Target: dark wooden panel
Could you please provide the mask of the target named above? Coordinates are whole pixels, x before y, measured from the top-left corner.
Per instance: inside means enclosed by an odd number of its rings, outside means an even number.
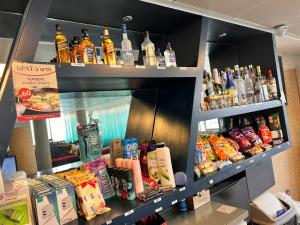
[[[275,184],[274,172],[273,171],[272,161],[273,160],[269,159],[255,166],[251,167],[246,170],[246,174],[248,186],[250,200],[252,200],[270,188]]]
[[[126,138],[136,137],[140,143],[152,139],[153,126],[154,122],[155,112],[156,98],[157,92],[154,88],[153,90],[141,90],[133,91],[128,121],[127,125]]]

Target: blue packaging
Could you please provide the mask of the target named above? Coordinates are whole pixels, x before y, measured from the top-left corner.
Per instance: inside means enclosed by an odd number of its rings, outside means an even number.
[[[131,157],[131,143],[130,139],[124,139],[122,142],[122,147],[123,151],[122,155],[124,159],[130,159]]]
[[[137,140],[136,138],[132,138],[130,139],[131,143],[131,158],[134,159],[138,159],[138,145]]]

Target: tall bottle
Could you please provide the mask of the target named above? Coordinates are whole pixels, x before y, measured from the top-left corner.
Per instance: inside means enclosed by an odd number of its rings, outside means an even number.
[[[83,63],[82,56],[79,49],[80,45],[80,37],[78,36],[74,36],[73,39],[73,54],[75,58],[75,63],[82,63],[82,61]]]
[[[169,43],[168,41],[166,48],[166,50],[164,52],[165,61],[166,63],[166,67],[177,67],[175,52],[174,51],[171,47],[170,41]]]
[[[155,47],[153,43],[150,39],[149,36],[149,32],[147,31],[145,31],[144,36],[144,40],[142,44],[141,43],[141,47],[143,55],[144,65],[149,66],[155,66],[157,65],[156,60],[155,51]]]
[[[236,80],[235,81],[237,92],[238,97],[239,105],[243,105],[247,104],[247,100],[245,88],[244,81],[241,77],[239,67],[238,65],[235,65]]]
[[[60,63],[68,63],[72,62],[70,60],[69,48],[68,43],[66,36],[62,33],[62,27],[58,24],[56,24],[56,28],[55,43],[57,58],[57,62]]]
[[[254,103],[254,89],[252,80],[249,76],[249,73],[247,68],[244,68],[245,76],[245,81],[244,79],[246,93],[247,99],[248,104],[250,104]]]
[[[263,92],[261,82],[261,71],[260,66],[257,66],[256,68],[257,74],[255,82],[255,87],[254,85],[255,93],[255,101],[256,103],[263,102],[264,100]]]
[[[104,64],[111,65],[115,65],[117,64],[116,59],[114,44],[112,40],[111,40],[109,36],[109,32],[108,29],[104,29],[103,34],[103,38],[104,38],[102,42],[102,46],[104,57]]]
[[[272,72],[271,69],[269,69],[267,75],[267,82],[269,94],[270,99],[278,99],[278,94],[277,90],[276,79],[272,76]]]
[[[214,88],[214,91],[216,95],[222,96],[223,94],[223,90],[220,78],[218,71],[218,69],[216,68],[214,68],[213,71]]]
[[[88,64],[96,64],[96,56],[95,47],[93,43],[89,40],[89,37],[88,30],[84,29],[81,30],[82,34],[82,42],[80,43],[79,50],[81,55],[82,61],[83,63]]]
[[[249,76],[251,79],[253,84],[255,84],[256,80],[256,77],[255,70],[252,64],[250,64],[249,67],[249,72],[248,70]]]
[[[124,22],[122,25],[122,36],[123,38],[121,43],[122,49],[122,53],[125,66],[126,65],[134,65],[134,56],[132,52],[132,44],[130,40],[128,38],[126,25]]]
[[[233,82],[232,75],[230,68],[229,70],[228,68],[226,75],[227,76],[226,81],[227,79],[226,86],[226,92],[228,96],[228,106],[237,106],[239,101],[238,100],[238,96],[234,81]]]

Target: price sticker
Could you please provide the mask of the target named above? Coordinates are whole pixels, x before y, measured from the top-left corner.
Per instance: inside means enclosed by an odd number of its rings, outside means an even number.
[[[238,170],[242,167],[240,165],[235,168]]]
[[[165,67],[157,67],[158,70],[165,70],[167,68]]]
[[[175,205],[178,201],[179,200],[175,200],[171,202],[171,205]]]
[[[71,66],[80,67],[85,67],[85,64],[83,63],[71,63]]]
[[[157,203],[161,201],[161,198],[158,198],[154,200],[154,203]]]
[[[112,220],[109,220],[105,223],[108,225],[112,223]]]
[[[111,68],[121,68],[123,66],[119,65],[110,65]]]
[[[129,211],[124,214],[125,218],[126,217],[134,213],[134,210],[133,209]]]
[[[213,179],[209,179],[209,184],[213,184],[214,182],[214,180]]]
[[[27,88],[23,88],[19,89],[19,90],[17,94],[18,96],[22,101],[30,99],[32,97],[32,93],[31,90],[30,90]]]
[[[249,163],[254,163],[254,159],[253,159],[249,161],[251,162]]]
[[[178,190],[181,192],[185,190],[187,188],[183,187]]]
[[[161,207],[158,208],[154,211],[157,213],[161,211],[162,211],[163,208]]]
[[[143,65],[136,65],[136,68],[139,69],[144,69],[147,68]]]

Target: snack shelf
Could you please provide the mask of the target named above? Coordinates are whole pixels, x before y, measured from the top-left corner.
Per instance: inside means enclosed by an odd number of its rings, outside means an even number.
[[[206,111],[200,111],[199,115],[199,121],[203,121],[212,119],[216,118],[232,116],[242,114],[254,112],[273,108],[279,107],[283,105],[281,101],[279,100],[273,100],[271,101],[257,103],[246,105],[230,107],[231,108],[218,109]]]
[[[170,84],[182,84],[182,79],[196,79],[197,74],[201,74],[198,67],[176,67],[161,69],[155,67],[135,66],[104,65],[86,65],[82,64],[78,65],[64,64],[56,64],[56,70],[58,81],[59,92],[86,91],[100,91],[138,89],[158,87],[166,86]]]
[[[200,178],[194,182],[193,187],[193,192],[189,194],[194,194],[198,192],[224,180],[237,174],[246,170],[251,167],[256,165],[262,162],[267,159],[269,159],[273,156],[289,148],[290,146],[290,142],[288,141],[278,145],[274,146],[273,148],[269,150],[247,158],[232,165],[224,168],[210,175]]]

